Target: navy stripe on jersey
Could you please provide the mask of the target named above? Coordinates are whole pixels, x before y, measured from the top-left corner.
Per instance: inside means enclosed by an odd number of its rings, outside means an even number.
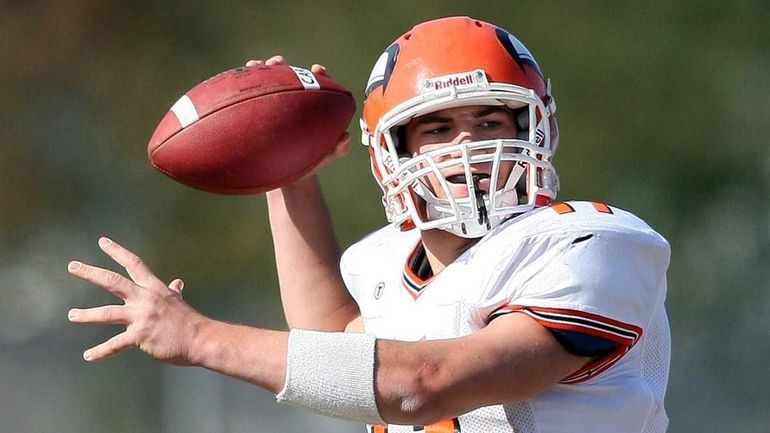
[[[490,314],[489,321],[502,315],[517,312],[527,314],[543,326],[549,329],[556,329],[584,333],[595,337],[599,337],[618,344],[617,348],[602,356],[590,362],[580,369],[563,378],[560,382],[565,384],[583,382],[605,371],[621,359],[636,343],[642,335],[643,331],[640,327],[598,315],[574,310],[552,308],[530,307],[518,305],[505,305]]]
[[[402,282],[404,287],[411,296],[415,299],[420,295],[421,290],[427,286],[432,280],[434,275],[427,258],[424,247],[420,240],[415,246],[407,258],[402,275]]]
[[[637,341],[641,334],[642,330],[634,325],[627,324],[597,315],[573,310],[516,306],[518,305],[507,305],[498,309],[489,316],[490,320],[500,315],[518,311],[529,315],[540,322],[544,322],[556,328],[576,331],[604,337],[619,344],[632,345]]]
[[[593,358],[599,356],[605,356],[618,347],[618,343],[601,337],[578,332],[551,328],[547,328],[551,333],[568,352],[574,355]]]
[[[424,285],[414,282],[405,272],[402,277],[402,281],[407,289],[415,292],[419,292],[424,286]]]

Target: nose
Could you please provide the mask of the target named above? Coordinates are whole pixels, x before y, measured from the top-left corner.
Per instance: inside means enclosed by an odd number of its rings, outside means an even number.
[[[457,144],[474,141],[474,137],[471,131],[463,130],[458,133],[458,134],[451,142],[450,144]]]
[[[449,146],[472,142],[477,139],[471,131],[461,130],[455,137],[452,141],[443,145],[444,146]],[[458,158],[462,157],[462,150],[457,150],[445,155],[442,159],[454,158]]]
[[[439,149],[445,148],[449,146],[457,145],[463,143],[472,142],[474,139],[473,135],[469,132],[465,131],[461,131],[450,141],[446,142],[431,144],[426,144],[421,147],[421,152],[423,153]],[[443,158],[452,157],[456,157],[460,155],[454,152],[443,156]]]

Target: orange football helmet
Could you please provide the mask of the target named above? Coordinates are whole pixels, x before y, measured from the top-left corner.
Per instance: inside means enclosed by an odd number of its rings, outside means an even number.
[[[524,45],[508,31],[488,23],[466,17],[450,17],[419,24],[392,43],[377,60],[366,86],[361,126],[363,143],[369,147],[373,175],[383,191],[383,202],[388,220],[403,229],[445,229],[461,237],[478,238],[512,216],[545,204],[554,199],[558,191],[558,178],[550,161],[558,145],[558,131],[554,115],[556,108],[550,89],[550,82],[544,78],[536,61]],[[478,105],[507,106],[516,119],[518,137],[450,144],[415,156],[405,153],[404,143],[399,143],[399,129],[412,119],[433,112],[455,107]],[[467,187],[467,193],[452,195],[447,178],[441,173],[459,166],[466,175],[461,180]],[[488,192],[479,187],[476,167],[483,165],[491,169]],[[435,185],[428,186],[427,176],[437,180],[443,192],[438,195]],[[507,164],[510,175],[498,182],[501,167]],[[452,183],[456,186],[458,176],[453,176]]]

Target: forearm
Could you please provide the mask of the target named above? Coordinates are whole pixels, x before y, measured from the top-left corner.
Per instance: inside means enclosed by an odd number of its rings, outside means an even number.
[[[283,385],[285,377],[288,333],[257,328],[207,319],[199,326],[191,343],[190,354],[192,364],[256,385],[274,393],[279,392]]]
[[[286,319],[290,327],[331,331],[342,330],[358,313],[357,306],[346,290],[339,271],[340,250],[332,228],[331,220],[315,176],[295,182],[281,189],[267,193],[271,230],[275,248],[276,264],[279,278],[281,295]]]
[[[314,332],[292,330],[285,369],[286,386],[279,399],[328,415],[378,424],[383,422],[408,425],[427,425],[439,420],[460,415],[480,406],[507,401],[508,397],[524,395],[527,384],[505,382],[496,386],[506,388],[508,395],[504,398],[489,388],[491,383],[499,382],[494,364],[503,362],[491,357],[488,350],[473,356],[474,344],[469,337],[449,340],[412,342],[370,339],[367,347],[367,337],[336,333]],[[494,360],[488,363],[479,362],[487,359]]]
[[[590,359],[572,355],[566,352],[547,330],[523,314],[512,314],[496,320],[484,329],[468,336],[454,339],[416,342],[412,343],[384,340],[377,340],[375,384],[377,403],[380,415],[390,423],[422,425],[457,416],[479,407],[522,400],[536,395],[584,365]]]
[[[450,353],[443,352],[449,348],[444,341],[410,343],[385,340],[377,340],[375,384],[377,405],[381,416],[391,424],[427,425],[442,419],[454,417],[480,406],[468,398],[457,370],[459,364]],[[454,339],[448,346],[456,346],[462,342]],[[458,394],[447,394],[452,391]]]

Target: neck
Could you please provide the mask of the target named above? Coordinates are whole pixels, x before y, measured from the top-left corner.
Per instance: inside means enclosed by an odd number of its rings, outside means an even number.
[[[456,259],[471,246],[476,243],[479,239],[470,239],[460,237],[443,230],[435,229],[421,232],[422,242],[426,252],[426,256],[431,266],[433,273],[437,274]]]

